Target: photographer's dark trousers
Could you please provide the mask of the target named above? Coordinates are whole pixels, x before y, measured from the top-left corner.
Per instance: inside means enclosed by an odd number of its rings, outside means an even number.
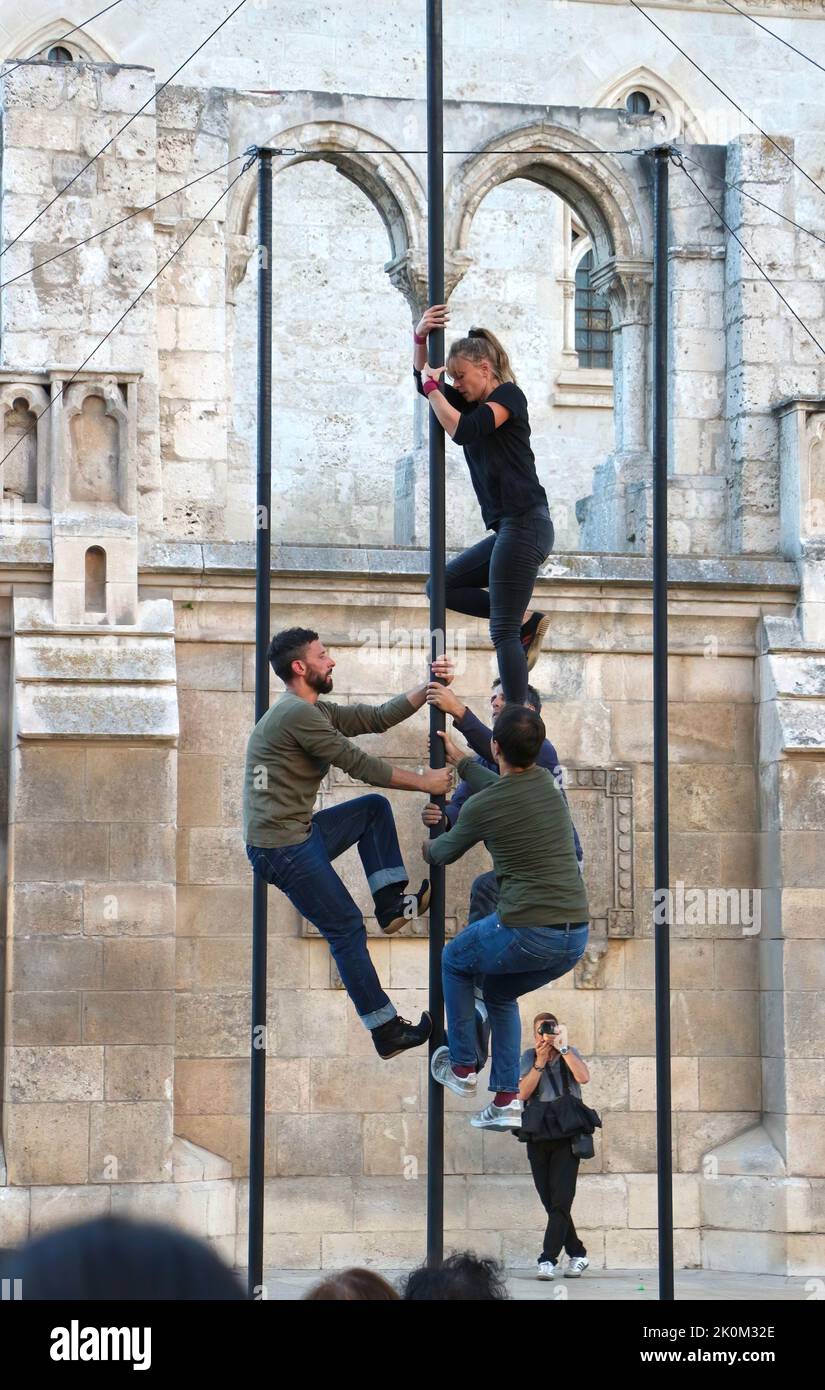
[[[570,1258],[586,1255],[586,1250],[576,1232],[571,1213],[575,1193],[580,1160],[572,1154],[570,1138],[551,1140],[530,1140],[527,1144],[528,1156],[536,1189],[548,1216],[543,1249],[540,1259],[557,1262],[563,1247]]]

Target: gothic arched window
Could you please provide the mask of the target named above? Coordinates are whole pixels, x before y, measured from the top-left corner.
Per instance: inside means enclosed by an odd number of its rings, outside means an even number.
[[[610,369],[612,365],[612,341],[609,306],[607,296],[590,288],[590,275],[593,265],[593,253],[591,249],[579,261],[575,274],[575,347],[580,367]]]

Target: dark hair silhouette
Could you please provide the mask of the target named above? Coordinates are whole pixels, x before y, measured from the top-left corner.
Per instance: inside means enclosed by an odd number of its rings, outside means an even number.
[[[399,1301],[399,1295],[390,1283],[373,1271],[359,1268],[350,1268],[325,1278],[304,1295],[304,1301]]]
[[[153,1223],[139,1223],[117,1217],[106,1217],[56,1230],[35,1238],[19,1250],[6,1251],[0,1259],[2,1277],[22,1280],[22,1300],[141,1300],[164,1301],[187,1300],[244,1300],[245,1293],[233,1272],[208,1245],[189,1234]]]
[[[456,1252],[445,1260],[440,1266],[432,1267],[423,1266],[411,1272],[405,1282],[402,1295],[405,1301],[484,1301],[509,1299],[501,1265],[493,1259],[477,1257],[469,1252]]]
[[[503,757],[511,767],[526,768],[534,763],[546,736],[545,726],[538,713],[522,705],[506,704],[494,721],[492,736],[498,744]]]

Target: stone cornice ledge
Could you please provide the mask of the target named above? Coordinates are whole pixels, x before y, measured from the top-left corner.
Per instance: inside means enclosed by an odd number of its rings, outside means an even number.
[[[410,547],[346,547],[330,545],[272,545],[272,574],[340,575],[425,576],[428,571],[428,554],[422,549]],[[140,576],[157,575],[167,577],[174,573],[207,577],[241,577],[255,572],[255,546],[251,543],[146,542],[140,547]],[[779,558],[739,557],[670,557],[669,580],[671,585],[741,588],[773,588],[795,591],[799,584],[796,564]],[[539,579],[596,584],[607,583],[648,586],[652,583],[652,559],[645,555],[589,553],[567,553],[551,556]]]

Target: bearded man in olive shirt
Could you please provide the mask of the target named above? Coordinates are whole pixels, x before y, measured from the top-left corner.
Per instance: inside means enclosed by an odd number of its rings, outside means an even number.
[[[378,924],[387,935],[426,911],[431,893],[426,879],[416,894],[403,894],[408,883],[389,800],[381,795],[367,795],[312,813],[319,787],[331,764],[372,785],[445,795],[453,776],[450,768],[417,773],[398,768],[357,748],[346,735],[384,732],[415,713],[425,703],[426,684],[378,705],[339,705],[319,697],[332,692],[334,662],[314,630],[292,627],[273,636],[268,652],[269,663],[288,688],[254,727],[247,746],[243,796],[244,836],[252,870],[285,893],[299,912],[316,926],[329,944],[345,987],[380,1056],[389,1058],[427,1041],[433,1027],[427,1012],[416,1026],[401,1018],[381,986],[368,951],[363,915],[330,862],[356,844],[373,897]]]
[[[452,830],[421,846],[425,860],[436,865],[452,863],[482,839],[491,854],[499,886],[498,911],[469,924],[444,948],[442,969],[449,1045],[436,1049],[430,1062],[433,1078],[459,1095],[474,1095],[476,1087],[475,979],[479,976],[491,1027],[492,1057],[490,1088],[494,1101],[470,1120],[473,1127],[500,1130],[520,1127],[522,1107],[519,1097],[520,1019],[516,999],[568,973],[584,953],[589,930],[587,897],[577,860],[570,812],[551,772],[535,764],[545,738],[545,726],[534,709],[507,703],[494,722],[491,743],[499,774],[490,771],[460,751],[443,733],[447,758],[473,790]]]

